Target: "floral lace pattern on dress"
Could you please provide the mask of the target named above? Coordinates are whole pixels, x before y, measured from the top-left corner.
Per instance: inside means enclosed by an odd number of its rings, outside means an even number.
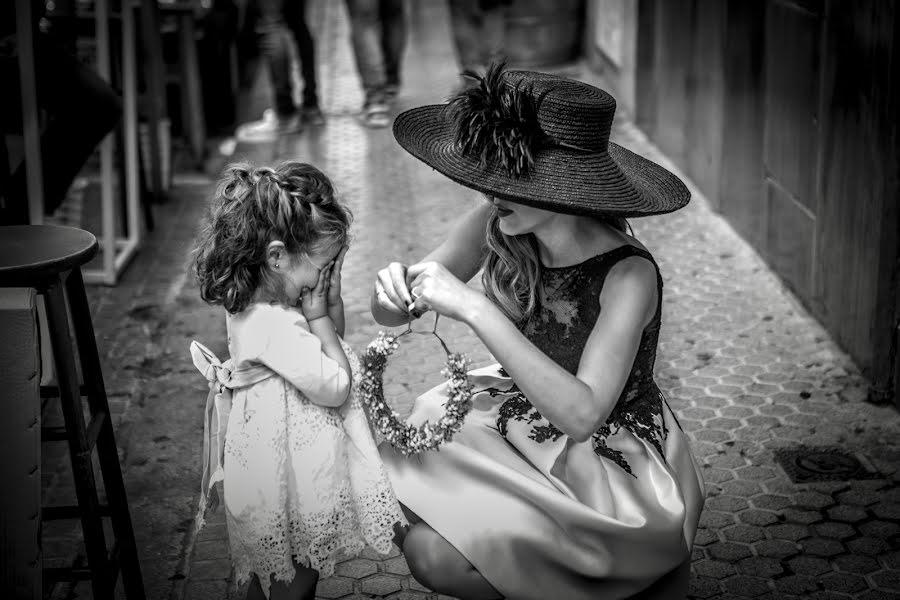
[[[293,561],[318,570],[322,579],[332,576],[336,563],[359,553],[368,545],[383,555],[391,552],[394,522],[406,523],[378,453],[359,396],[359,377],[352,377],[350,397],[341,408],[324,407],[311,402],[305,394],[278,376],[236,392],[225,450],[226,483],[225,488],[226,521],[238,585],[256,573],[267,597],[272,580],[290,582],[294,573]],[[353,374],[358,374],[361,368],[358,357],[349,346],[343,343]]]
[[[574,266],[543,270],[539,296],[540,304],[535,314],[518,328],[528,339],[558,364],[573,374],[577,371],[582,352],[601,310],[599,298],[606,275],[615,263],[629,256],[640,256],[653,261],[649,253],[632,246],[623,246]],[[653,379],[653,375],[661,314],[659,305],[654,319],[643,333],[631,372],[620,397],[605,424],[594,433],[591,439],[594,453],[613,462],[626,472],[634,475],[622,452],[610,446],[609,442],[623,430],[652,445],[665,461],[662,444],[668,432],[663,420],[662,409],[665,399]],[[498,431],[507,438],[513,421],[531,429],[528,438],[537,443],[556,441],[565,434],[541,415],[512,381],[509,389],[490,388],[482,391],[492,395],[511,394],[501,405],[497,422]],[[660,305],[662,296],[662,282],[657,270]],[[504,370],[500,369],[500,376],[509,377]]]

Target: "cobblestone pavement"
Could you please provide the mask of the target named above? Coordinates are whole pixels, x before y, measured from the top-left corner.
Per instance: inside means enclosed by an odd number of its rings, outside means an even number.
[[[657,375],[703,467],[709,497],[695,544],[691,598],[735,598],[900,599],[900,421],[894,408],[866,403],[866,380],[758,257],[708,205],[696,189],[690,206],[671,216],[634,221],[636,234],[658,258],[665,282],[664,320]],[[243,590],[233,586],[225,526],[220,513],[197,536],[194,530],[205,383],[191,364],[186,347],[197,338],[222,355],[226,354],[222,314],[202,304],[186,267],[190,243],[212,181],[181,177],[171,201],[158,209],[158,227],[116,288],[90,288],[96,325],[149,599],[243,598]],[[378,332],[366,305],[374,272],[393,258],[415,261],[442,239],[449,225],[476,198],[403,153],[386,130],[367,130],[357,118],[362,99],[350,51],[342,2],[317,2],[310,5],[319,48],[321,92],[327,125],[271,144],[239,147],[233,157],[265,162],[294,158],[321,166],[356,215],[353,245],[344,272],[349,342],[359,350]],[[398,108],[442,100],[456,82],[444,4],[433,1],[412,3],[412,29]],[[318,598],[395,599],[440,598],[410,578],[404,558],[396,552],[386,559],[369,550],[360,557],[340,564],[334,577],[319,582]],[[386,375],[389,396],[403,414],[414,397],[440,380],[441,350],[432,337],[416,336],[397,353]],[[871,472],[852,480],[795,482],[798,470],[778,465],[779,453],[800,446],[843,449]],[[74,497],[63,451],[45,449],[43,479],[50,502]],[[45,555],[49,564],[71,562],[78,524],[45,523]],[[451,349],[465,349],[478,366],[491,360],[483,346],[460,325],[442,321],[439,328]],[[621,113],[612,136],[617,142],[673,168]],[[53,598],[91,597],[84,584],[45,590]],[[825,478],[838,463],[810,457],[804,463]],[[569,65],[567,73],[591,80],[594,76],[579,65]]]

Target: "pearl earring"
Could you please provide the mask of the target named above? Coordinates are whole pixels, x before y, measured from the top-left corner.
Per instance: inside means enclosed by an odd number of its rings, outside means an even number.
[[[274,266],[277,270],[279,268],[279,264],[277,261]]]

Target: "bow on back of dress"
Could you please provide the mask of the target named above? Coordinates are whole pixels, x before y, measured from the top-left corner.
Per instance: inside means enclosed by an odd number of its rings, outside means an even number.
[[[240,366],[236,368],[232,359],[228,359],[224,363],[208,348],[196,341],[191,342],[190,351],[194,365],[208,381],[210,389],[204,412],[204,432],[202,458],[203,463],[201,489],[197,519],[197,529],[201,528],[205,522],[205,517],[207,510],[215,511],[219,503],[218,493],[214,484],[224,480],[224,453],[227,428],[232,406],[233,390],[257,383],[275,375],[273,371],[263,365]]]

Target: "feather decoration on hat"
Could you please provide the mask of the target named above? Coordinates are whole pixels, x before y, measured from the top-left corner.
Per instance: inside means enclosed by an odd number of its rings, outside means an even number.
[[[526,176],[534,163],[534,152],[546,137],[538,122],[538,108],[540,100],[534,97],[532,88],[523,84],[512,86],[504,85],[505,62],[492,64],[483,77],[470,70],[463,72],[464,76],[478,83],[461,91],[449,101],[448,108],[455,127],[455,142],[465,155],[478,156],[482,167],[493,161],[499,162],[514,179]]]

